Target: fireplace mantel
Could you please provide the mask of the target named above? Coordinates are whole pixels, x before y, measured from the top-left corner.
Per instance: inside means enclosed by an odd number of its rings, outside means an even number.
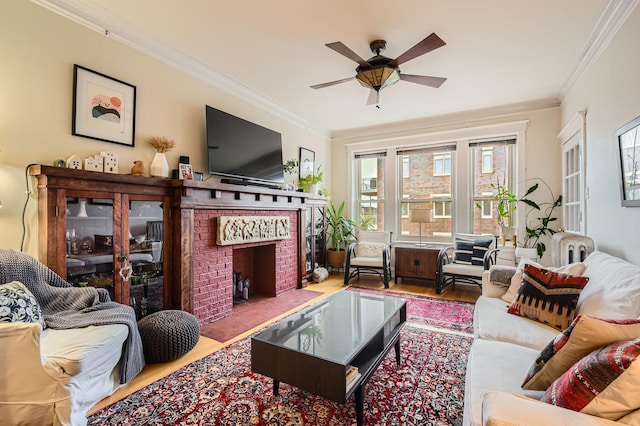
[[[291,237],[273,242],[277,245],[275,262],[277,269],[275,294],[279,294],[303,286],[305,282],[306,216],[310,208],[326,205],[326,199],[309,193],[286,191],[255,186],[244,186],[228,184],[177,180],[172,182],[175,191],[172,208],[172,218],[173,234],[182,236],[176,241],[173,279],[179,289],[174,287],[174,306],[194,314],[202,325],[220,319],[231,314],[232,294],[227,287],[232,271],[232,250],[241,247],[254,247],[265,242],[249,242],[225,246],[217,243],[218,218],[224,216],[287,216],[291,226]]]

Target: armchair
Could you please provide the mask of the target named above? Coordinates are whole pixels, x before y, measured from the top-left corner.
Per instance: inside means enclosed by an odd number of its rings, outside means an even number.
[[[362,231],[357,234],[357,242],[351,243],[347,251],[345,267],[344,285],[347,285],[352,278],[361,274],[359,273],[374,273],[379,275],[383,281],[385,288],[389,288],[389,281],[391,278],[391,232],[375,231]]]
[[[496,237],[489,234],[456,234],[454,245],[441,248],[439,253],[436,277],[436,293],[440,295],[444,288],[450,285],[455,286],[456,282],[466,284],[479,285],[482,289],[482,275],[485,270],[488,270],[491,265],[495,264],[498,250],[496,248]]]

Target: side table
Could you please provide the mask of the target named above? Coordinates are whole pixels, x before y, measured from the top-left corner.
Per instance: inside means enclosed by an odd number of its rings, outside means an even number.
[[[430,280],[436,281],[437,265],[438,255],[440,251],[440,247],[426,246],[408,246],[394,246],[395,252],[395,283],[397,284],[398,278],[414,278]]]

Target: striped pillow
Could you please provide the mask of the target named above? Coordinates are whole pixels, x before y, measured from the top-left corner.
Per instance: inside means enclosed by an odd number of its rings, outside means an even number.
[[[569,275],[540,268],[530,264],[526,264],[523,271],[522,280],[515,299],[508,307],[508,312],[515,315],[521,316],[547,324],[561,331],[569,327],[574,318],[579,295],[588,282],[589,277]]]
[[[469,240],[457,237],[456,238],[454,244],[454,263],[472,265],[477,265],[482,266],[485,253],[488,251],[492,241],[491,239],[485,239]]]
[[[568,371],[550,385],[541,401],[561,407],[611,420],[617,420],[640,407],[640,399],[636,397],[640,375],[640,362],[636,360],[640,357],[640,338],[631,340],[620,341],[608,346],[595,350],[572,366]]]

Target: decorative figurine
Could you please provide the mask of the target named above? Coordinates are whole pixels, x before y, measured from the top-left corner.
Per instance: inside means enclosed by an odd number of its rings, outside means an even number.
[[[134,161],[134,165],[131,169],[131,174],[134,176],[146,176],[145,167],[143,161],[139,160],[135,160],[137,161]]]

